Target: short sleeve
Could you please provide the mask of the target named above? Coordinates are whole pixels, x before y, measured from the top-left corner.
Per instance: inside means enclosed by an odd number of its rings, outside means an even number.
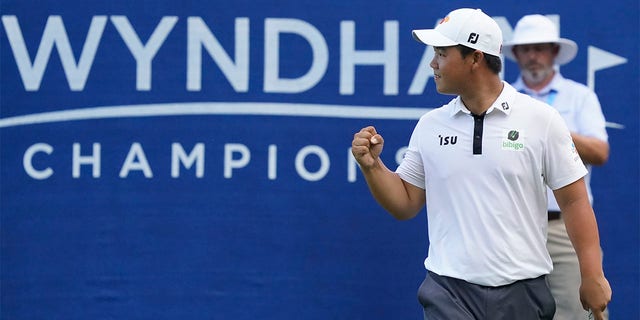
[[[584,97],[581,110],[577,113],[576,118],[577,117],[576,121],[578,128],[578,133],[604,141],[608,141],[608,136],[606,130],[606,121],[602,111],[600,103],[596,95],[593,91],[589,91]]]
[[[569,131],[563,120],[557,111],[553,110],[550,115],[550,119],[547,131],[546,144],[544,159],[544,174],[547,184],[552,190],[556,190],[574,182],[586,175],[587,171],[580,157],[574,144]]]
[[[402,161],[396,171],[402,180],[422,189],[425,189],[425,178],[424,167],[419,145],[419,128],[421,124],[421,120],[415,127],[409,142],[409,145]]]

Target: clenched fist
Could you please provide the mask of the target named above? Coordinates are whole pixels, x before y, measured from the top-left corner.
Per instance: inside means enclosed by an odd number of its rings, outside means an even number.
[[[354,135],[352,143],[352,153],[359,164],[363,169],[371,168],[375,165],[383,149],[384,139],[376,130],[373,126],[369,126],[362,129]]]

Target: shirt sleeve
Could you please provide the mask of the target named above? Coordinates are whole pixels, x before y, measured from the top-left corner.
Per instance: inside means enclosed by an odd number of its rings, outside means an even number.
[[[544,172],[546,183],[552,190],[556,190],[574,182],[586,175],[587,171],[581,159],[573,142],[569,131],[563,120],[556,110],[552,110],[547,132],[546,143],[546,150],[544,158],[545,167]]]
[[[599,139],[603,141],[608,141],[608,136],[606,130],[606,123],[604,115],[602,111],[601,106],[596,94],[590,90],[584,95],[584,99],[582,104],[582,108],[576,115],[577,117],[576,122],[578,125],[579,134]]]
[[[410,139],[409,144],[402,161],[396,170],[401,179],[413,185],[422,189],[425,189],[425,175],[422,157],[419,146],[419,136],[418,131],[422,121],[419,121],[414,130]]]

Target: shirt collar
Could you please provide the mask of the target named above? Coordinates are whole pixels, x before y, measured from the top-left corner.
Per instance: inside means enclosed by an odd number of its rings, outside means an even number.
[[[522,93],[532,96],[545,96],[552,91],[558,92],[560,88],[561,84],[564,79],[560,72],[556,70],[553,78],[549,84],[537,92],[528,88],[525,84],[522,78],[522,75],[519,76],[513,86],[516,90]]]
[[[486,112],[488,114],[495,110],[498,110],[506,115],[510,114],[514,99],[517,92],[516,89],[506,82],[502,81],[503,85],[503,89],[499,96],[489,108]],[[466,107],[459,96],[452,101],[452,106],[450,116],[452,117],[459,113],[472,114]]]

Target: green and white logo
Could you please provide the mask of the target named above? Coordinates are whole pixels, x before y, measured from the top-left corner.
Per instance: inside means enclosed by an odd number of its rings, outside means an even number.
[[[502,150],[520,151],[524,150],[524,143],[522,137],[523,137],[522,133],[517,130],[510,130],[504,134],[505,139],[503,139],[502,144]]]

